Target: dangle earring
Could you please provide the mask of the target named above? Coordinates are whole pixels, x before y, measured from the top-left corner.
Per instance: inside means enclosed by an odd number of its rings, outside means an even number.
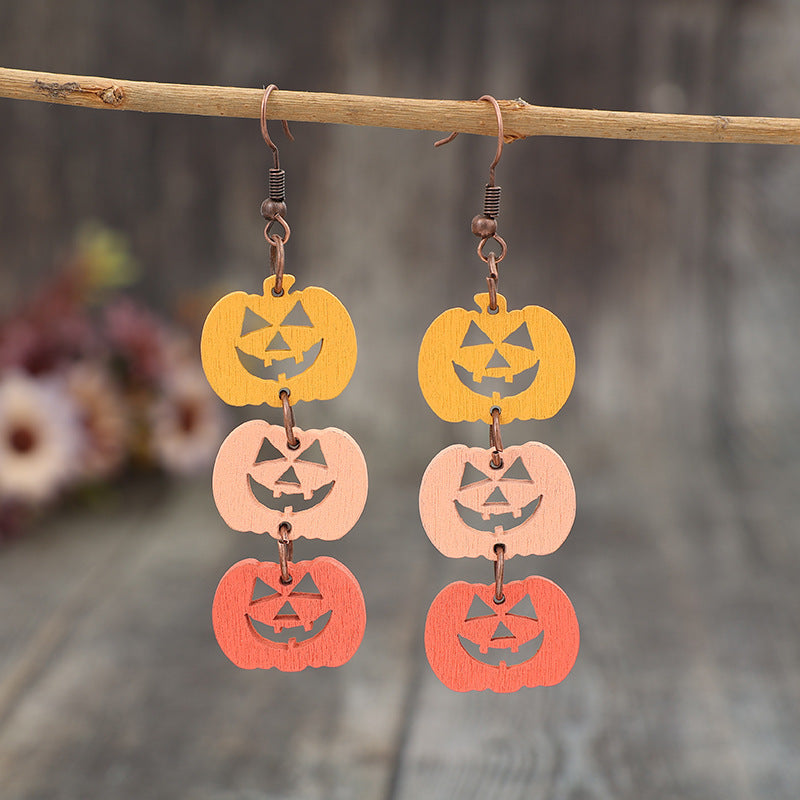
[[[268,134],[266,109],[274,84],[265,89],[261,110],[261,132],[273,155],[274,166],[269,171],[269,197],[260,207],[267,224],[263,233],[270,247],[271,274],[263,283],[263,295],[236,291],[221,298],[208,314],[201,336],[201,361],[211,387],[227,403],[236,406],[265,404],[283,410],[282,426],[255,419],[236,427],[222,443],[213,469],[212,488],[217,509],[230,529],[268,534],[278,542],[278,563],[246,559],[234,564],[221,579],[212,604],[213,627],[219,645],[231,662],[244,669],[275,667],[283,671],[298,671],[307,667],[338,666],[349,660],[359,647],[367,623],[363,594],[355,577],[343,564],[327,556],[294,563],[293,548],[297,538],[332,540],[342,537],[354,526],[363,511],[367,494],[367,470],[364,456],[354,439],[339,429],[303,430],[295,426],[293,402],[335,398],[344,388],[354,372],[357,350],[354,328],[348,312],[336,297],[318,286],[295,291],[295,277],[284,272],[284,247],[292,233],[286,220],[285,173],[280,167],[278,149]],[[284,133],[293,140],[286,121]]]
[[[535,576],[504,584],[504,562],[516,555],[544,555],[555,551],[568,536],[575,517],[575,490],[568,468],[556,452],[538,441],[503,448],[500,425],[513,421],[551,418],[564,405],[574,383],[575,359],[570,336],[561,321],[549,311],[536,305],[508,311],[506,298],[497,292],[500,265],[508,248],[496,231],[501,189],[495,183],[495,170],[503,149],[503,119],[496,99],[484,94],[495,110],[498,127],[498,146],[485,190],[484,213],[473,218],[472,231],[480,240],[477,253],[488,266],[488,292],[474,295],[478,310],[447,309],[430,325],[421,342],[418,367],[419,382],[425,399],[436,414],[448,422],[481,420],[489,424],[489,449],[455,444],[436,454],[422,477],[419,502],[422,525],[434,545],[447,557],[484,557],[494,562],[494,581],[488,585],[459,582],[446,586],[433,601],[426,620],[425,647],[432,670],[444,684],[455,691],[486,690],[512,692],[524,687],[555,685],[566,677],[576,660],[580,633],[573,606],[563,590],[547,578]],[[500,251],[484,253],[490,240]],[[437,145],[453,140],[455,133]]]

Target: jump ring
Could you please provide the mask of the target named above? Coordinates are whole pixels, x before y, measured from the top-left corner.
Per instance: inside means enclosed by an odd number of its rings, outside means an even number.
[[[287,585],[292,583],[293,579],[289,570],[289,564],[292,560],[293,556],[293,541],[288,538],[291,528],[291,524],[286,522],[281,522],[278,529],[279,535],[278,544],[281,575],[280,579],[282,584]]]
[[[505,544],[499,543],[494,546],[494,551],[497,557],[494,563],[495,585],[495,591],[494,602],[499,605],[506,600],[503,591],[504,565],[505,557]]]
[[[494,406],[491,410],[492,420],[489,433],[490,445],[493,449],[490,466],[495,469],[500,469],[503,465],[503,460],[501,454],[503,450],[503,445],[500,430],[500,424],[499,419],[501,411],[500,407]]]
[[[293,410],[289,402],[289,390],[283,389],[279,392],[279,396],[282,402],[284,427],[286,432],[288,447],[293,450],[299,448],[299,442],[294,433],[293,429],[295,422]]]
[[[498,243],[501,249],[499,254],[495,256],[496,264],[503,260],[507,252],[507,245],[504,239],[494,233],[494,235],[481,239],[478,245],[477,250],[479,256],[485,263],[489,263],[489,257],[484,255],[483,252],[486,242],[493,239]]]
[[[275,239],[280,238],[284,244],[289,240],[291,233],[291,228],[284,218],[279,213],[276,216],[268,221],[265,227],[264,232],[265,239],[271,244],[275,245]],[[271,228],[277,222],[283,227],[284,235],[280,237],[274,236],[271,232]]]

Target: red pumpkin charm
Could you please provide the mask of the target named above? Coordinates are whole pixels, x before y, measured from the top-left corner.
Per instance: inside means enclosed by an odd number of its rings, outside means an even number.
[[[446,586],[433,601],[426,620],[425,645],[430,665],[437,676],[446,686],[456,691],[489,690],[500,693],[514,692],[523,687],[553,686],[565,678],[576,661],[579,645],[579,627],[573,606],[564,591],[550,580],[536,575],[504,585],[504,603],[494,603],[495,586],[457,582]]]
[[[363,595],[355,577],[344,565],[329,557],[288,564],[292,582],[287,585],[282,584],[280,564],[246,559],[235,564],[225,573],[216,590],[212,611],[213,627],[219,646],[233,663],[242,669],[271,668],[293,672],[310,667],[339,667],[352,657],[360,645],[366,625],[366,611]]]
[[[495,560],[494,546],[504,544],[506,559],[515,555],[548,554],[559,548],[570,532],[576,513],[575,489],[567,466],[556,452],[544,444],[529,442],[522,445],[506,447],[502,454],[503,465],[497,469],[491,467],[491,450],[461,445],[450,446],[435,456],[424,473],[420,488],[419,505],[422,524],[434,545],[445,555],[451,557],[484,557]]]
[[[284,427],[253,419],[234,429],[221,445],[213,470],[212,491],[218,510],[229,527],[237,531],[268,532],[277,539],[279,525],[284,521],[291,525],[290,539],[301,537],[331,540],[344,536],[355,524],[363,511],[367,495],[367,466],[363,455],[355,440],[343,431],[333,428],[305,431],[297,427],[293,429],[299,445],[295,450],[289,448]]]

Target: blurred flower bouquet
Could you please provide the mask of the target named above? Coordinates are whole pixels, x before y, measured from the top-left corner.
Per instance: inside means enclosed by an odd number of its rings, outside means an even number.
[[[117,291],[132,281],[135,270],[123,238],[103,228],[89,227],[78,236],[75,250],[62,269],[21,308],[0,323],[0,537],[21,529],[34,515],[60,499],[99,489],[136,471],[159,469],[170,474],[187,474],[207,468],[224,434],[221,406],[209,388],[201,371],[194,338]]]

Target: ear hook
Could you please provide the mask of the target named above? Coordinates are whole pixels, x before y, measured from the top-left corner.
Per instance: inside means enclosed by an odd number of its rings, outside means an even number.
[[[502,114],[497,100],[492,95],[484,95],[479,98],[479,101],[486,101],[491,103],[494,109],[497,118],[498,134],[498,138],[497,149],[495,157],[489,168],[489,181],[488,186],[495,187],[495,169],[501,157],[504,145],[504,130]],[[435,148],[453,141],[458,134],[457,130],[447,137],[434,143]]]
[[[274,169],[280,169],[279,156],[278,148],[269,135],[267,124],[267,118],[266,114],[268,99],[273,90],[277,89],[276,84],[270,84],[265,88],[263,98],[262,98],[260,119],[262,136],[265,142],[273,152],[274,164]],[[295,141],[291,132],[287,121],[283,119],[282,124],[285,134],[290,141]]]

